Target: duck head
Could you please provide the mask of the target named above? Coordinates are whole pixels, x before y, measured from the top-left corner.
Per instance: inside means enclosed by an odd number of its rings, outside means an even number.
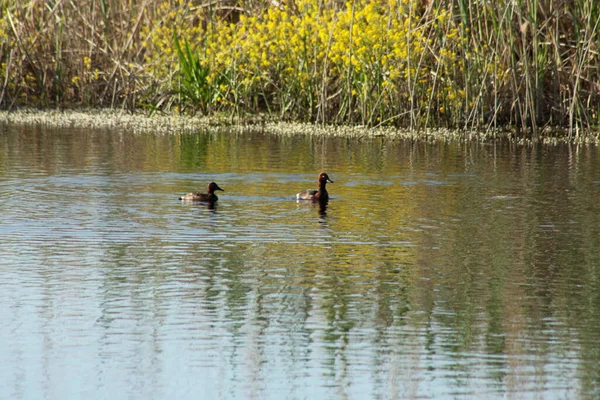
[[[219,187],[215,182],[212,182],[208,184],[208,189],[207,187],[208,193],[213,193],[217,190],[221,191],[225,191]]]

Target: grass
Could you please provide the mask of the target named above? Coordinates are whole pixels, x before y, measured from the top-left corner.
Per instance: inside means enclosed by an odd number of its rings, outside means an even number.
[[[0,0],[0,106],[7,110],[20,106],[49,108],[98,107],[207,115],[227,115],[229,120],[265,115],[270,119],[333,125],[346,124],[373,127],[400,127],[423,132],[430,127],[498,132],[500,128],[511,128],[520,139],[537,139],[561,128],[572,139],[598,128],[600,104],[599,77],[600,11],[593,0],[576,0],[569,2],[544,2],[536,0],[486,2],[461,0],[394,0],[364,1],[300,0],[286,3],[226,0],[203,2],[131,0],[65,2]]]

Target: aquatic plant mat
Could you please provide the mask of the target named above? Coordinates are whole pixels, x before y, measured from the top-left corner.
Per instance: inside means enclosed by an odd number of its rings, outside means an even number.
[[[599,139],[598,133],[587,133],[569,137],[567,131],[560,129],[548,132],[536,139],[522,138],[509,129],[490,131],[440,129],[412,130],[389,127],[372,128],[363,126],[325,125],[309,123],[297,123],[270,121],[266,120],[262,121],[251,120],[232,123],[228,120],[220,120],[214,117],[204,117],[169,114],[155,114],[151,116],[140,112],[136,113],[106,109],[96,110],[69,110],[59,111],[27,110],[21,109],[13,112],[0,111],[0,124],[44,126],[54,128],[76,128],[109,129],[170,134],[175,133],[192,133],[229,131],[233,133],[266,133],[278,135],[301,135],[331,137],[345,137],[358,139],[382,137],[388,139],[431,141],[480,141],[509,140],[518,143],[541,143],[552,144],[564,142],[597,144]]]

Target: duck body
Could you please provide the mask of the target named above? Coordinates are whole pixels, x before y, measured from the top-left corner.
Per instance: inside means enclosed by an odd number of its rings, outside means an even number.
[[[195,192],[189,193],[179,198],[179,200],[186,201],[196,201],[211,202],[215,202],[218,200],[218,196],[214,193],[216,190],[223,191],[215,182],[211,182],[207,188],[207,193]]]
[[[179,200],[188,201],[201,201],[214,202],[218,200],[218,196],[213,193],[192,192],[185,195],[179,198]]]
[[[329,179],[327,173],[323,172],[318,176],[319,189],[304,190],[295,196],[299,200],[323,201],[328,201],[329,197],[328,193],[326,189],[326,182],[335,183]]]

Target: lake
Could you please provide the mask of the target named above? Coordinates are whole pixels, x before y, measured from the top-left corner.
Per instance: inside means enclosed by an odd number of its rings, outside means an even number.
[[[381,138],[353,139],[226,132],[171,134],[0,126],[0,360],[0,399],[295,399],[520,398],[598,398],[600,394],[600,156],[596,146],[519,146],[508,143],[420,143]],[[316,187],[319,172],[326,171],[335,183],[327,184],[331,199],[325,206],[295,200],[295,192]],[[177,197],[204,188],[213,180],[223,189],[216,205],[182,203]]]

